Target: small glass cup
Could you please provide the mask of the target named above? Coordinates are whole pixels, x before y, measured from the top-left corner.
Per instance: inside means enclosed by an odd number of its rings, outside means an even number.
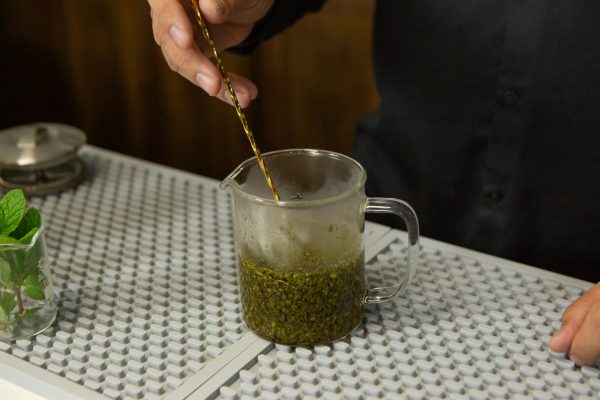
[[[26,338],[40,333],[49,327],[55,319],[57,312],[57,308],[54,298],[52,279],[47,264],[46,250],[44,234],[45,226],[43,221],[41,227],[32,238],[29,244],[0,244],[0,339],[6,340]]]
[[[344,155],[322,150],[294,149],[267,153],[263,156],[282,201],[275,202],[255,158],[245,161],[223,181],[221,187],[232,191],[236,250],[239,258],[240,288],[244,322],[249,328],[260,336],[278,343],[294,345],[311,345],[331,342],[349,334],[362,322],[363,304],[388,301],[403,291],[413,275],[418,248],[419,234],[417,216],[410,206],[401,200],[388,198],[366,198],[364,191],[366,172],[358,162]],[[404,220],[409,238],[406,267],[407,271],[401,281],[390,286],[367,289],[365,282],[363,236],[366,212],[397,214]]]

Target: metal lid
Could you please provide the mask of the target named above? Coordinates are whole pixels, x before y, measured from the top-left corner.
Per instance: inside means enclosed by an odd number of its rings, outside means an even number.
[[[77,150],[86,142],[86,136],[84,132],[72,126],[55,123],[34,123],[0,130],[0,168],[9,169],[29,170],[45,168],[58,165],[67,162],[75,157]]]

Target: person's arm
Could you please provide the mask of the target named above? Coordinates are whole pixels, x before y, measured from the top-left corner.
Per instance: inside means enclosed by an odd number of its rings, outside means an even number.
[[[199,0],[200,9],[208,24],[213,39],[219,51],[239,45],[238,52],[248,52],[258,44],[290,25],[306,12],[319,9],[325,0]],[[209,58],[209,50],[195,24],[190,0],[148,0],[151,9],[152,25],[154,37],[171,69],[201,88],[210,95],[218,98],[230,104],[230,100],[218,71]],[[228,71],[233,86],[242,107],[246,107],[259,94],[256,85],[249,79]]]
[[[568,352],[572,361],[579,365],[583,365],[590,364],[600,359],[600,282],[599,282],[567,308],[563,315],[561,328],[555,334],[550,343],[550,348],[557,352]]]

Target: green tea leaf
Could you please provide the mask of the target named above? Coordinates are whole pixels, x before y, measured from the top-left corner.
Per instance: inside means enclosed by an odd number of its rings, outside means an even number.
[[[13,294],[6,292],[0,292],[0,321],[4,322],[8,321],[10,315],[16,304]]]
[[[24,215],[25,209],[25,197],[23,191],[19,189],[15,189],[8,192],[0,201],[0,235],[8,235],[18,227]]]
[[[5,260],[1,258],[0,259],[0,285],[2,285],[8,288],[12,288],[13,287],[12,276],[12,272],[10,264]]]
[[[30,239],[41,226],[42,220],[41,216],[39,212],[35,207],[31,207],[26,212],[17,228],[12,232],[10,236],[20,240],[21,243],[28,244]],[[33,230],[33,234],[31,233]]]
[[[21,244],[18,240],[12,237],[6,235],[0,234],[0,245],[5,244]]]
[[[29,244],[32,238],[38,230],[39,228],[36,227],[34,228],[19,239],[19,242],[23,244]]]
[[[246,254],[240,257],[240,292],[245,323],[252,330],[264,337],[278,343],[298,345],[314,344],[328,342],[341,337],[353,330],[362,320],[364,299],[366,291],[364,277],[364,261],[361,253],[347,256],[333,262],[317,253],[306,250],[294,262],[292,268],[284,269],[259,257]]]
[[[24,286],[23,290],[26,295],[32,299],[37,300],[45,300],[44,285],[34,275],[30,275],[25,278],[24,282]]]

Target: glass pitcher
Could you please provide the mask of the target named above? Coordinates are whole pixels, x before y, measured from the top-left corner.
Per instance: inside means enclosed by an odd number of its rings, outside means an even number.
[[[366,198],[364,191],[366,176],[364,168],[356,161],[344,155],[324,150],[294,149],[265,153],[263,157],[282,200],[275,202],[255,158],[245,161],[221,183],[221,187],[231,190],[233,202],[235,242],[239,263],[241,297],[244,321],[249,328],[260,336],[278,343],[294,345],[310,345],[326,343],[346,336],[361,323],[363,304],[384,302],[396,296],[407,286],[414,271],[419,237],[417,216],[411,207],[401,200],[388,198]],[[363,236],[366,212],[398,214],[404,221],[408,231],[407,271],[403,279],[388,286],[368,289],[365,285]]]

